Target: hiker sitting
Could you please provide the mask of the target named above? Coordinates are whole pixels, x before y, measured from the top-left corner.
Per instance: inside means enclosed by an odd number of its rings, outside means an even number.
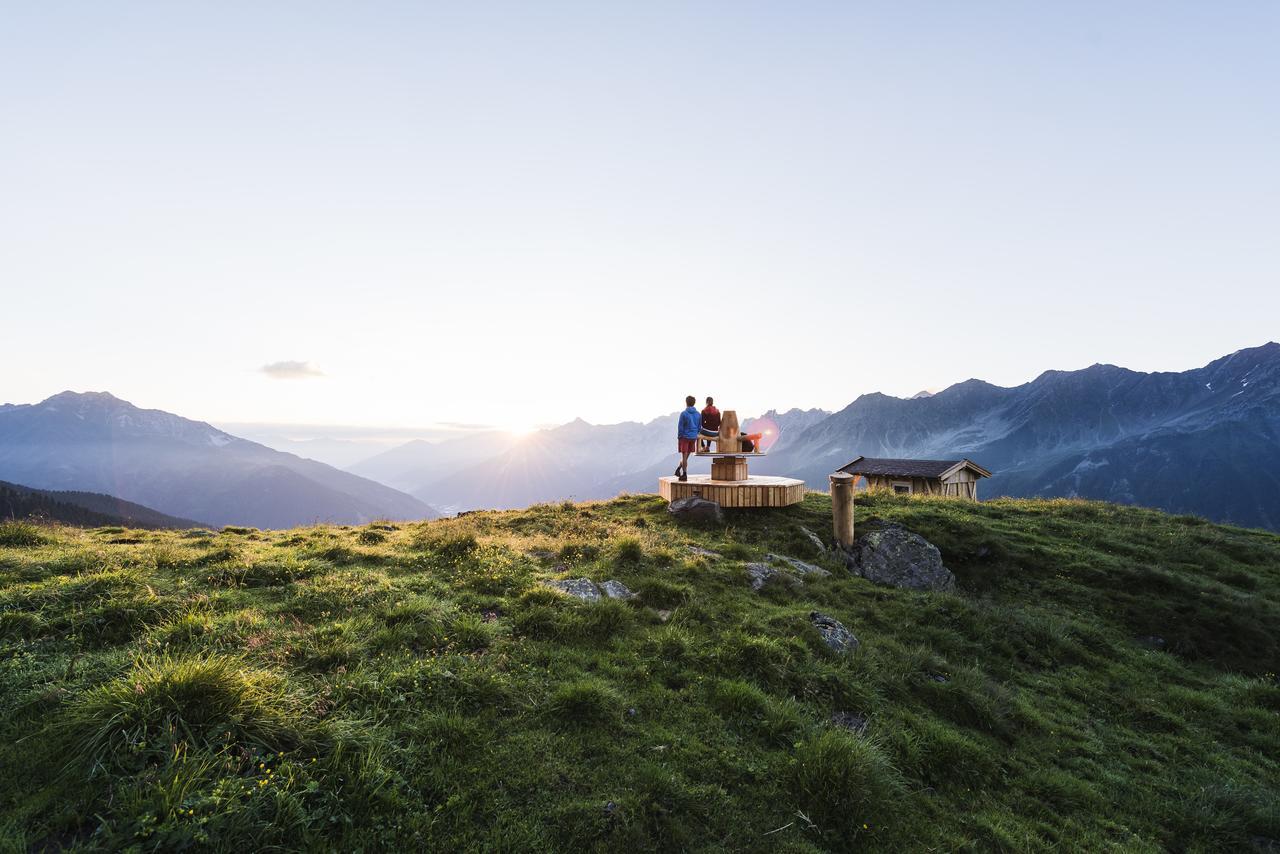
[[[716,408],[712,396],[707,396],[706,401],[706,406],[701,413],[700,435],[706,437],[718,437],[721,420],[720,411]],[[710,442],[706,439],[701,439],[702,451],[710,451]]]

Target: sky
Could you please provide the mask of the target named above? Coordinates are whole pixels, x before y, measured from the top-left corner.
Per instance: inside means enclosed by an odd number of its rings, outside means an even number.
[[[1184,370],[1280,335],[1280,4],[1269,2],[428,3],[424,2],[0,3],[0,323],[5,343],[0,402],[34,402],[65,389],[100,391],[204,421],[403,427],[476,423],[518,430],[582,417],[594,423],[646,419],[681,408],[685,394],[713,394],[724,409],[841,408],[865,391],[905,395],[975,377],[1006,386],[1104,361],[1140,370]]]

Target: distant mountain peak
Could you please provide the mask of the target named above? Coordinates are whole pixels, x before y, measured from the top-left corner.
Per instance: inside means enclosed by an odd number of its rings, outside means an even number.
[[[123,406],[134,408],[133,405],[105,391],[78,392],[67,390],[51,396],[42,401],[39,406],[74,404],[80,405]]]

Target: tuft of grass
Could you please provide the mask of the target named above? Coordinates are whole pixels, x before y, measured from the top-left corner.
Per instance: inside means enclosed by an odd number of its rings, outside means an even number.
[[[31,548],[49,544],[52,540],[44,534],[39,526],[34,523],[16,520],[7,520],[0,523],[0,546],[19,548]]]
[[[65,740],[71,761],[104,770],[133,771],[181,744],[211,746],[223,743],[228,736],[238,743],[268,750],[292,749],[305,739],[291,711],[285,687],[279,676],[247,665],[241,658],[219,654],[144,657],[137,660],[126,674],[81,694],[54,725],[55,732]]]
[[[644,559],[644,550],[641,541],[634,537],[623,537],[615,541],[614,547],[616,559],[619,563],[631,565],[639,564]]]
[[[555,720],[568,724],[588,726],[608,726],[620,720],[622,709],[622,699],[612,687],[600,680],[588,678],[575,681],[558,686],[551,694],[548,704],[549,712]]]
[[[799,808],[815,823],[825,839],[837,847],[851,846],[876,838],[882,839],[900,811],[898,800],[903,788],[899,772],[874,742],[828,729],[797,746],[791,778]]]

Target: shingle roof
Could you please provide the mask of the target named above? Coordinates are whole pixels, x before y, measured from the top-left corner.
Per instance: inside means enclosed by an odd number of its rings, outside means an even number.
[[[965,464],[984,476],[991,476],[989,472],[968,460],[921,460],[874,458],[859,457],[838,470],[855,475],[891,476],[937,478],[951,470]]]

